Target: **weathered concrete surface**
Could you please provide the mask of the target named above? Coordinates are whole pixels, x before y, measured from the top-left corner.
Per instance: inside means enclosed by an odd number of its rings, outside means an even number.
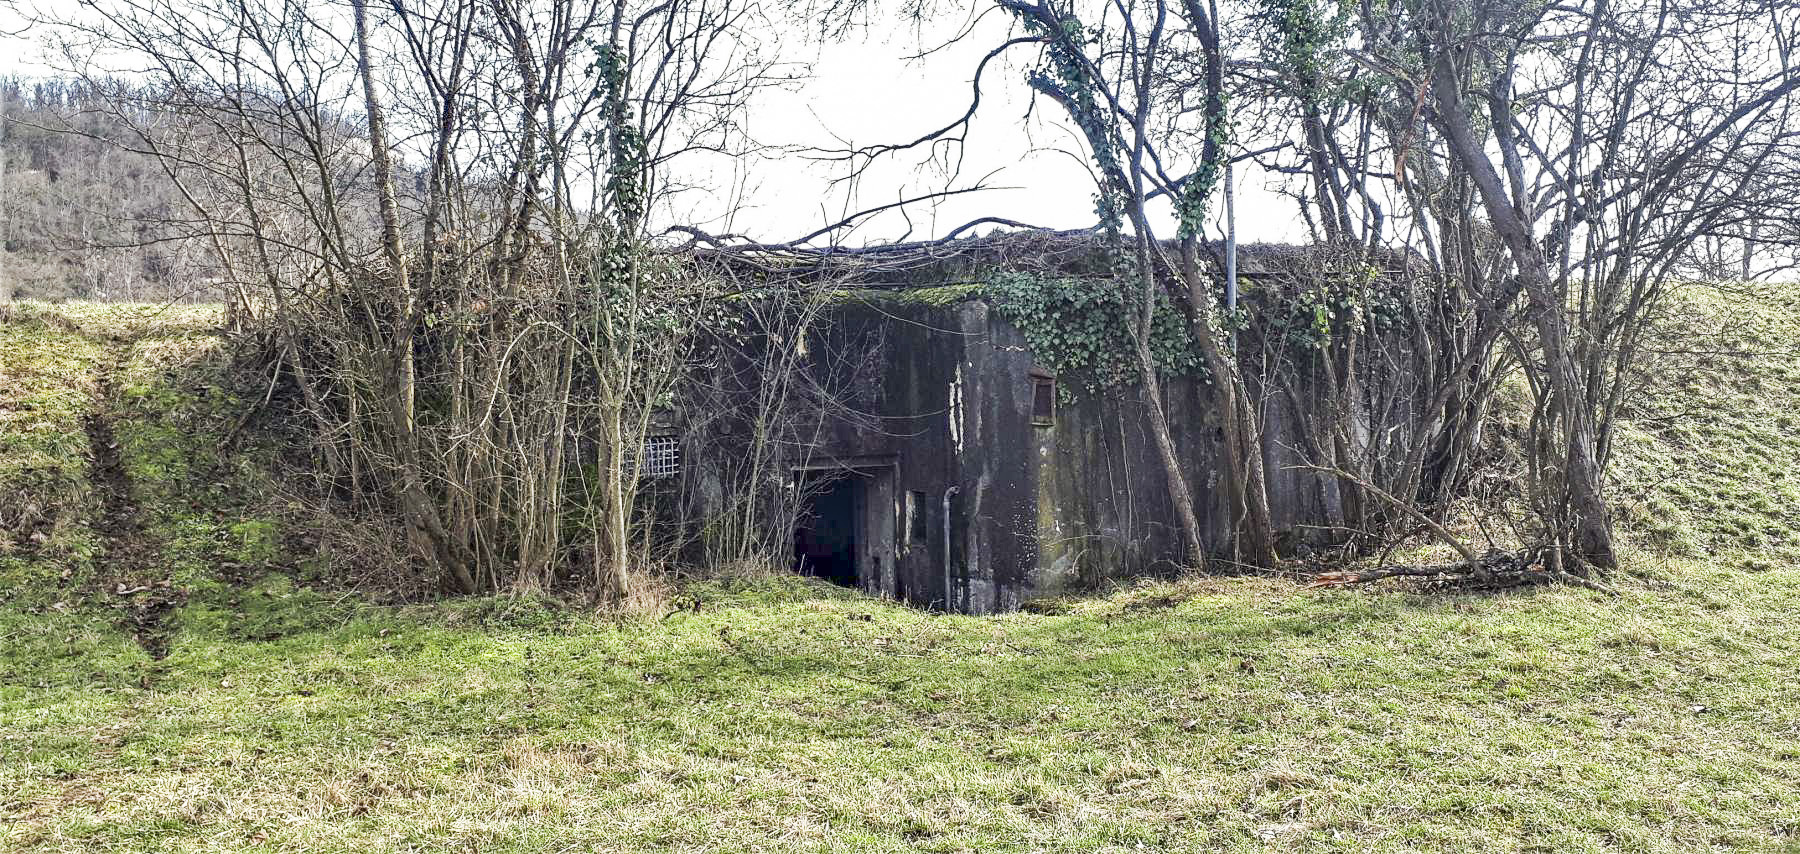
[[[1134,387],[1060,401],[1053,425],[1037,426],[1032,421],[1032,373],[1037,366],[1022,334],[977,298],[934,305],[903,293],[854,295],[838,302],[807,343],[814,368],[869,387],[852,401],[866,416],[825,417],[805,466],[839,464],[869,478],[864,536],[880,541],[862,579],[864,589],[918,605],[980,614],[1016,609],[1027,596],[1095,585],[1105,579],[1175,572],[1183,555],[1181,539],[1141,392]],[[1299,466],[1302,441],[1292,398],[1270,394],[1265,402],[1264,452],[1274,524],[1289,533],[1342,522],[1334,485]],[[1219,552],[1229,540],[1230,522],[1220,481],[1220,427],[1202,383],[1180,377],[1167,381],[1164,392],[1175,442],[1188,474],[1209,551]],[[943,498],[954,488],[946,518]]]

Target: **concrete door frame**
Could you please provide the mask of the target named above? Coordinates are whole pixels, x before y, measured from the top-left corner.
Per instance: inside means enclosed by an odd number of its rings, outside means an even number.
[[[858,587],[866,594],[893,598],[897,591],[898,506],[895,492],[898,475],[898,458],[893,454],[822,459],[788,464],[791,475],[837,471],[866,480],[862,488],[856,491],[860,505],[853,510],[857,518],[858,545],[856,563]]]

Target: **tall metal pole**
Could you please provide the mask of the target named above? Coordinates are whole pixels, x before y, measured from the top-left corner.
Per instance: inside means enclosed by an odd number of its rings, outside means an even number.
[[[1225,274],[1227,325],[1234,322],[1238,296],[1237,279],[1237,240],[1235,224],[1235,214],[1234,171],[1232,162],[1227,154],[1225,165],[1224,188],[1226,229]],[[1234,353],[1236,337],[1235,327],[1231,327],[1230,341]]]

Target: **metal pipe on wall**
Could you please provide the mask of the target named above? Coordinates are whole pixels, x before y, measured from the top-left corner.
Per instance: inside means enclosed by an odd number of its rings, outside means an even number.
[[[952,593],[951,530],[951,498],[960,492],[960,487],[954,485],[947,488],[942,499],[943,550],[945,591],[944,602],[945,613],[954,612]]]

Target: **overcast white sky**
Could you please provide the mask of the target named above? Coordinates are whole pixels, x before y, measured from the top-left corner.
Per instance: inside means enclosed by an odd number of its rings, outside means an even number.
[[[974,67],[989,49],[1005,40],[1008,31],[1005,16],[990,14],[976,23],[972,35],[921,60],[907,61],[923,45],[940,45],[970,24],[964,16],[932,22],[919,32],[910,26],[872,25],[835,44],[805,48],[816,59],[812,77],[792,92],[766,93],[752,117],[752,131],[762,142],[808,146],[907,142],[957,119],[968,106]],[[1086,227],[1094,224],[1094,185],[1083,161],[1069,153],[1081,151],[1055,105],[1041,103],[1033,114],[1021,66],[991,64],[983,85],[983,101],[963,154],[957,187],[981,181],[996,188],[873,218],[857,236],[876,240],[935,237],[980,216],[995,216],[1052,228]],[[853,201],[830,183],[845,167],[792,158],[754,164],[749,199],[754,224],[735,223],[763,238],[788,238],[837,220],[852,211],[943,188],[946,175],[917,158],[889,161],[871,170],[862,180]],[[1248,239],[1299,241],[1307,238],[1292,205],[1261,188],[1262,178],[1238,174],[1240,233]],[[763,223],[793,224],[776,230]]]
[[[938,43],[968,24],[962,17],[931,22],[922,31],[880,19],[839,42],[824,45],[790,42],[798,60],[812,61],[812,75],[788,92],[764,92],[749,118],[752,135],[769,145],[815,147],[909,140],[949,122],[967,107],[973,70],[983,53],[1005,37],[1004,17],[991,14],[978,23],[975,35],[922,61],[906,61],[921,45]],[[993,189],[877,216],[844,241],[849,243],[938,236],[979,216],[997,216],[1056,229],[1093,225],[1093,184],[1082,162],[1065,152],[1079,150],[1053,106],[1026,120],[1029,103],[1019,66],[990,67],[984,97],[956,186],[967,186],[983,178]],[[843,217],[845,213],[944,188],[946,175],[916,158],[885,163],[869,171],[854,190],[832,181],[844,167],[786,156],[759,159],[733,168],[721,164],[696,182],[715,188],[716,198],[688,197],[682,219],[699,220],[707,230],[743,232],[765,240],[788,240]],[[1238,174],[1240,234],[1247,240],[1300,241],[1306,237],[1291,204],[1261,189],[1262,177]],[[0,75],[44,73],[34,35],[0,37]],[[18,29],[22,11],[74,8],[74,0],[22,0],[12,11],[0,0],[0,31]],[[733,222],[714,218],[711,213],[728,209],[733,186],[742,186],[743,206]]]

